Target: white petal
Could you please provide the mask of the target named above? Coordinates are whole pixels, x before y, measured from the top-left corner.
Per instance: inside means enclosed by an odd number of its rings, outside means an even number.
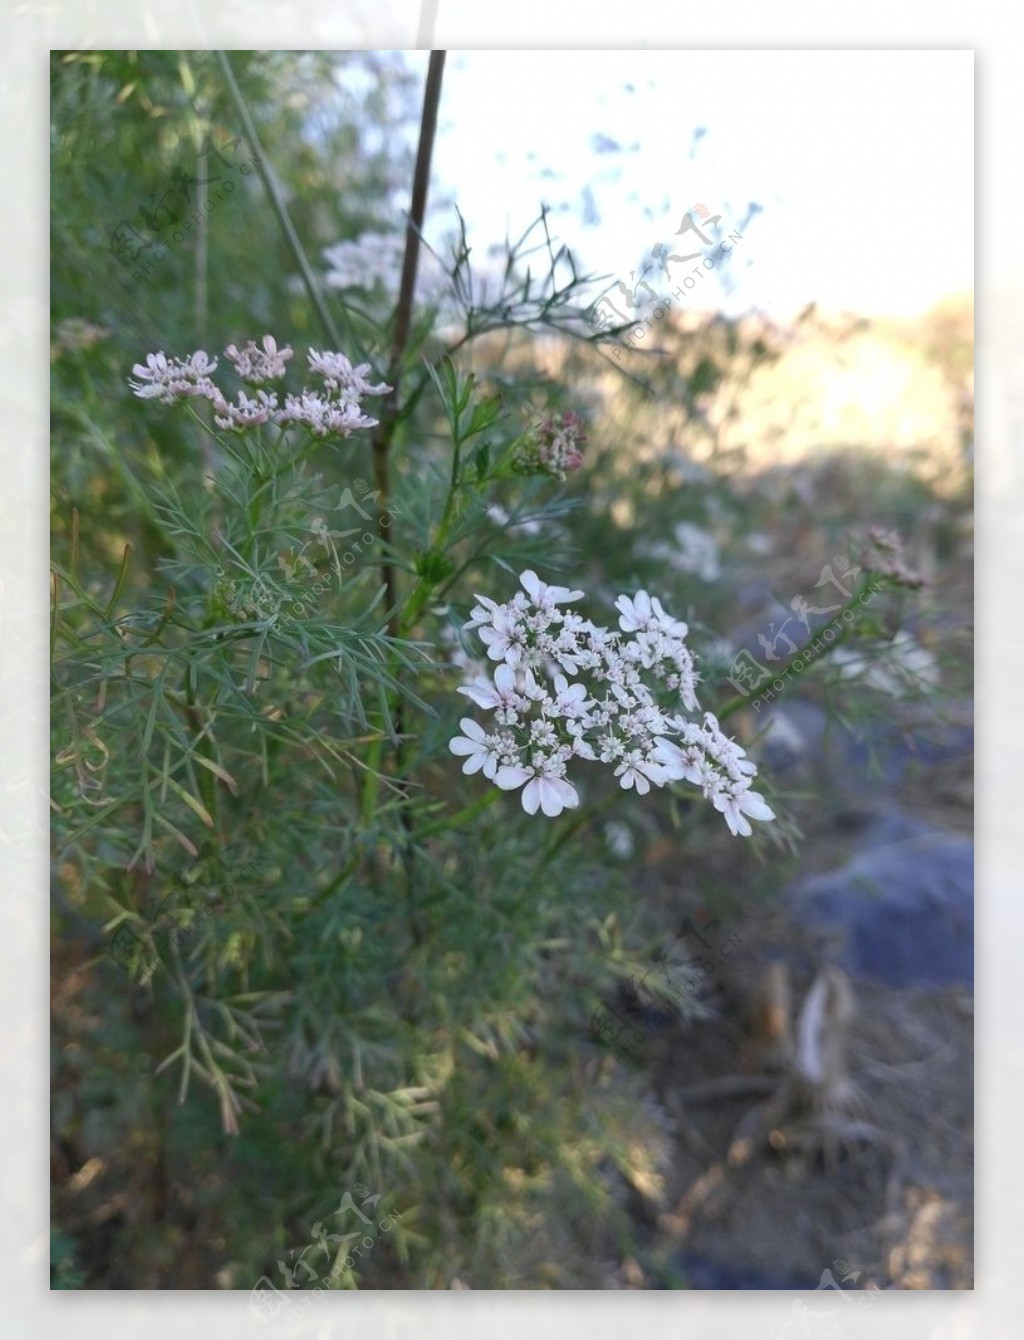
[[[543,589],[543,585],[539,580],[536,574],[533,570],[526,570],[520,576],[520,583],[530,596],[534,603],[540,603],[540,594]]]
[[[533,776],[533,770],[523,766],[506,765],[499,768],[494,779],[495,783],[500,789],[509,790],[517,788]]]
[[[507,663],[497,666],[494,676],[494,684],[500,694],[507,694],[515,691],[516,683],[515,671]]]
[[[572,785],[561,779],[541,778],[537,781],[542,812],[549,817],[556,817],[565,808],[574,808],[578,803],[578,796]]]
[[[562,586],[552,586],[547,588],[547,596],[548,600],[554,603],[564,603],[580,599],[585,593],[581,590],[575,590]]]
[[[522,795],[522,804],[525,811],[531,815],[535,813],[540,803],[541,795],[541,778],[534,777],[525,788]]]
[[[736,810],[735,815],[735,826],[730,824],[734,835],[745,836],[752,836],[752,827],[740,810]],[[727,821],[730,815],[727,810],[726,815]]]
[[[759,793],[747,792],[740,797],[740,803],[742,810],[753,818],[761,820],[768,820],[776,818],[773,812]]]
[[[479,679],[466,685],[460,686],[457,691],[465,695],[482,708],[488,709],[497,706],[498,699],[491,684],[485,680]]]

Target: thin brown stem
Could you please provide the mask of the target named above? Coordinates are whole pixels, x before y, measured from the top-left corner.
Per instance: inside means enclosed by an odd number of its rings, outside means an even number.
[[[445,56],[445,51],[431,51],[425,88],[418,147],[406,230],[404,254],[387,378],[390,387],[373,440],[373,460],[375,487],[379,491],[378,532],[383,554],[382,575],[390,635],[397,638],[401,630],[397,573],[390,523],[391,476],[390,455],[399,418],[402,366],[409,340],[421,237],[424,219]],[[401,805],[401,821],[405,839],[404,846],[405,881],[413,946],[422,944],[426,935],[415,899],[415,855],[413,847],[414,823],[408,806]],[[404,760],[404,707],[400,692],[394,696],[394,722],[396,738],[396,767],[400,776]]]
[[[401,368],[409,337],[421,238],[429,182],[430,168],[445,57],[445,51],[432,51],[429,60],[419,138],[405,242],[402,271],[387,378],[390,387],[373,440],[375,486],[379,492],[378,530],[385,559],[382,572],[389,615],[389,630],[392,636],[398,636],[398,603],[397,580],[388,526],[383,526],[391,496],[390,475],[390,452],[399,416]]]

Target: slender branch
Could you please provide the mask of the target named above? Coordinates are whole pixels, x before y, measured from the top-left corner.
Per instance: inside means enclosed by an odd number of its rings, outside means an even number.
[[[421,233],[424,220],[432,154],[445,58],[445,51],[432,51],[429,59],[418,146],[407,226],[401,278],[387,378],[392,389],[385,400],[373,441],[375,486],[379,490],[378,529],[385,557],[382,573],[389,613],[389,632],[397,637],[397,582],[389,528],[382,525],[390,500],[390,452],[399,416],[401,368],[409,337]]]
[[[402,270],[387,377],[390,387],[372,443],[375,485],[379,493],[377,528],[383,555],[382,574],[390,635],[397,638],[401,627],[395,555],[390,525],[385,526],[391,495],[390,453],[400,414],[399,402],[402,368],[410,333],[421,234],[425,214],[432,153],[446,52],[431,50],[425,87],[419,138],[406,231]],[[403,859],[411,934],[414,946],[422,944],[426,934],[415,898],[415,854],[413,843],[414,821],[407,804],[401,805],[401,822],[405,837]],[[368,820],[372,819],[377,783],[375,770],[380,764],[381,746],[379,741],[371,752],[370,769],[363,795],[364,813]],[[401,775],[404,759],[404,704],[400,693],[394,695],[394,718],[397,772]]]

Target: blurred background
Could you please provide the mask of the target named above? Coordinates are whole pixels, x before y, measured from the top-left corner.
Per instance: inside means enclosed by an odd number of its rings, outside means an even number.
[[[184,563],[155,499],[160,488],[198,499],[213,461],[201,437],[132,398],[125,378],[148,351],[219,350],[270,331],[298,348],[325,346],[320,301],[354,361],[387,362],[426,69],[426,53],[89,52],[54,52],[51,63],[53,548],[62,566],[74,554],[84,593],[54,625],[53,1283],[60,1288],[232,1288],[271,1282],[276,1321],[292,1311],[308,1249],[335,1255],[323,1226],[344,1194],[399,1216],[342,1280],[360,1288],[816,1288],[827,1269],[849,1289],[972,1287],[972,825],[973,77],[969,52],[631,52],[450,52],[444,77],[414,315],[415,353],[425,363],[448,351],[522,415],[581,411],[590,441],[562,499],[509,488],[481,524],[507,564],[562,575],[607,610],[619,592],[646,588],[689,625],[712,708],[766,677],[766,701],[736,710],[728,725],[756,759],[778,821],[749,845],[669,796],[604,796],[570,842],[531,865],[536,839],[516,805],[437,853],[439,924],[433,955],[407,958],[379,900],[387,869],[339,881],[350,853],[374,842],[305,757],[251,758],[225,829],[254,904],[207,922],[190,961],[197,996],[186,999],[166,973],[135,979],[107,950],[122,915],[149,915],[172,888],[226,879],[222,853],[154,844],[156,879],[134,865],[143,801],[123,804],[147,723],[118,719],[96,696],[110,650],[79,622],[86,597],[132,601],[158,624],[170,589],[231,603],[215,561]],[[877,623],[776,695],[768,686],[803,639],[794,601],[832,609],[879,535],[906,581],[877,604]],[[181,1032],[215,1016],[209,1035],[252,1086],[253,1108],[226,1129],[215,1083],[179,1089]],[[397,501],[410,510],[446,444],[426,395],[406,425]],[[436,795],[475,792],[443,759],[444,730],[430,723],[424,773]],[[367,446],[316,463],[335,494],[372,470]],[[434,654],[456,661],[468,590],[441,613]],[[612,1055],[596,1013],[634,1035],[629,1055]],[[452,678],[424,689],[452,724]],[[251,1077],[237,1037],[250,1026],[260,1040]],[[334,601],[336,619],[361,618],[360,591]],[[280,534],[286,563],[302,551],[294,518]],[[197,816],[186,801],[172,820],[192,843]],[[682,1008],[653,985],[689,982]],[[492,596],[509,577],[479,570]]]

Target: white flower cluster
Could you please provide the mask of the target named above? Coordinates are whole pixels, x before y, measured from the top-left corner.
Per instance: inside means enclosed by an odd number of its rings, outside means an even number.
[[[404,241],[400,234],[374,231],[366,231],[357,238],[339,242],[322,249],[328,267],[324,282],[332,289],[355,288],[372,289],[377,282],[389,287],[396,285],[402,262]]]
[[[277,380],[285,375],[287,360],[293,356],[293,351],[288,345],[279,350],[275,339],[268,334],[263,339],[263,347],[259,349],[251,339],[242,351],[238,351],[235,345],[229,345],[225,350],[225,356],[232,362],[239,377],[248,383],[257,385],[267,381]]]
[[[326,264],[325,285],[332,289],[359,289],[372,294],[376,288],[392,293],[398,289],[405,248],[405,231],[382,231],[375,228],[362,233],[359,237],[338,242],[324,248],[322,253]],[[451,281],[439,257],[426,245],[420,245],[418,258],[417,297],[420,302],[431,307],[440,306],[451,291]],[[305,292],[299,278],[296,292]],[[380,229],[387,229],[388,225],[381,223]]]
[[[611,765],[622,786],[645,796],[652,787],[683,779],[698,787],[724,816],[733,835],[751,835],[750,818],[765,820],[775,817],[761,796],[749,789],[757,770],[739,745],[724,735],[715,716],[706,711],[700,724],[683,714],[698,712],[695,664],[686,643],[687,626],[668,615],[658,600],[643,592],[618,598],[619,631],[604,628],[560,607],[580,598],[584,592],[544,584],[530,569],[520,575],[522,589],[505,605],[480,596],[466,627],[476,632],[496,666],[492,678],[482,675],[458,690],[480,707],[494,712],[495,728],[488,733],[472,718],[461,719],[462,734],[450,740],[450,752],[464,758],[464,773],[481,772],[503,790],[523,788],[522,803],[526,812],[554,816],[579,804],[579,795],[566,774],[571,760],[579,758]]]
[[[676,571],[693,575],[706,582],[715,582],[721,578],[721,556],[719,546],[713,534],[691,523],[681,521],[672,529],[675,543],[657,542],[643,546],[642,551],[644,557],[663,562]]]
[[[133,365],[136,380],[128,380],[136,396],[145,399],[157,398],[163,405],[194,397],[210,400],[216,425],[225,430],[241,430],[270,421],[280,426],[301,425],[317,436],[347,436],[355,430],[375,427],[378,421],[362,412],[360,401],[363,396],[384,394],[392,389],[384,383],[372,384],[366,378],[370,364],[353,365],[343,353],[308,351],[309,370],[323,381],[323,390],[303,389],[299,395],[286,395],[283,409],[275,392],[258,389],[254,399],[241,390],[236,403],[229,403],[211,376],[219,364],[200,349],[185,359],[169,358],[162,352],[147,355],[146,363]],[[250,340],[242,351],[232,344],[224,352],[240,379],[255,387],[283,378],[293,351],[288,345],[280,349],[272,335],[265,335],[260,347]]]

